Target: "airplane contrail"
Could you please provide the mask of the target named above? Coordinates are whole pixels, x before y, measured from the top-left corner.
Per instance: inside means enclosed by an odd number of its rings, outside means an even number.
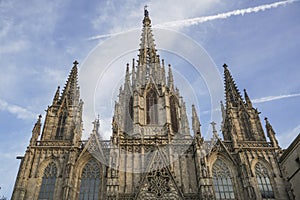
[[[185,27],[195,25],[209,21],[211,21],[219,19],[224,19],[228,18],[232,16],[242,15],[242,16],[246,14],[255,13],[262,11],[268,10],[274,8],[275,8],[296,2],[297,0],[284,0],[286,1],[281,1],[269,4],[266,4],[254,7],[250,7],[248,8],[235,10],[223,13],[220,13],[215,15],[205,16],[193,18],[181,20],[168,22],[162,24],[158,24],[153,26],[155,28],[160,28],[179,27]],[[121,34],[129,31],[138,29],[139,28],[134,28],[132,29],[116,33],[98,35],[96,36],[90,37],[89,40],[99,39],[113,36]]]
[[[232,16],[243,15],[252,13],[256,13],[262,11],[263,11],[281,6],[292,3],[297,1],[299,0],[285,0],[287,1],[282,1],[269,4],[260,5],[260,6],[253,7],[242,9],[235,10],[228,12],[218,14],[209,16],[206,16],[188,19],[180,20],[156,25],[155,27],[159,28],[174,27],[181,27],[195,25],[209,21],[215,20],[218,19],[224,19],[228,18]]]
[[[295,97],[300,96],[300,93],[298,93],[294,94],[281,95],[277,96],[269,96],[256,99],[252,100],[253,103],[261,103],[270,101],[282,99],[287,98]]]

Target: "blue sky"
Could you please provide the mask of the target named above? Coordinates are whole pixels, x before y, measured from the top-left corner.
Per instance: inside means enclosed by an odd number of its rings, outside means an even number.
[[[300,108],[299,104],[300,96],[300,54],[300,5],[299,1],[288,1],[279,5],[273,4],[280,1],[262,0],[240,0],[232,1],[210,0],[192,0],[140,1],[128,0],[121,3],[117,1],[75,0],[56,1],[36,0],[23,1],[17,0],[0,0],[0,158],[1,162],[0,173],[0,196],[10,197],[20,161],[14,158],[19,155],[23,155],[29,142],[32,128],[39,114],[45,115],[44,111],[51,102],[56,89],[58,85],[63,86],[75,58],[81,63],[85,63],[97,45],[99,50],[109,40],[116,41],[114,34],[119,33],[125,33],[129,30],[140,30],[144,4],[149,6],[149,10],[153,25],[173,32],[183,34],[200,45],[208,54],[219,72],[219,76],[223,77],[222,63],[227,64],[240,90],[247,89],[249,95],[260,112],[262,120],[266,115],[276,132],[280,144],[283,148],[287,147],[300,131]],[[182,95],[187,102],[188,113],[190,113],[190,104],[197,104],[201,121],[205,130],[212,119],[207,114],[211,106],[210,95],[205,81],[199,78],[198,82],[189,82],[188,78],[192,71],[182,69],[193,69],[186,59],[161,49],[160,54],[165,57],[166,63],[172,63],[175,73],[175,82],[180,90],[186,80],[191,86],[197,100],[190,98],[189,93],[181,91]],[[105,106],[96,104],[96,111],[102,119],[102,131],[105,136],[109,133],[112,108],[111,104]],[[112,65],[119,66],[120,75],[125,72],[126,63],[131,61],[132,57],[136,57],[137,52],[132,52],[121,56],[114,60]],[[85,132],[84,137],[88,136],[92,118],[84,117]],[[116,98],[117,92],[108,92],[104,97]],[[115,81],[121,84],[123,76],[117,76]],[[174,41],[173,47],[181,41]],[[139,36],[135,41],[139,44]],[[161,44],[157,40],[157,48]],[[112,35],[106,38],[102,35]],[[197,51],[190,54],[197,55]]]

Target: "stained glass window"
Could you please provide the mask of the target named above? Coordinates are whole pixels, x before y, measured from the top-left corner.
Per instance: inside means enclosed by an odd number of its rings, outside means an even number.
[[[262,198],[274,198],[274,194],[273,190],[268,173],[267,169],[265,166],[258,162],[255,167],[255,171],[258,184],[258,186],[260,190]]]
[[[158,119],[157,102],[157,96],[154,90],[152,88],[147,94],[146,98],[147,116],[147,124],[156,124],[158,123]]]
[[[55,164],[55,163],[52,162],[45,168],[41,186],[39,194],[39,200],[52,200],[53,198],[57,174],[57,168]]]
[[[82,200],[98,200],[99,198],[100,183],[101,179],[100,174],[100,168],[98,163],[93,159],[88,162],[83,169],[81,178],[80,189],[79,199]]]
[[[221,160],[219,159],[214,162],[212,170],[213,178],[213,183],[215,195],[216,199],[235,199],[234,190],[232,179],[230,172],[228,168],[224,162]]]

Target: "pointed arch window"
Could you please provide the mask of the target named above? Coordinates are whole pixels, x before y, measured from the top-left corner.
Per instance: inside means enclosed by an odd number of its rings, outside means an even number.
[[[133,127],[133,97],[131,96],[128,102],[128,104],[126,104],[125,113],[125,132],[127,133],[131,131]]]
[[[101,178],[100,173],[100,169],[99,164],[95,161],[97,160],[93,159],[88,162],[83,169],[81,177],[80,190],[79,196],[79,200],[87,200],[85,199],[94,200],[98,200],[99,198],[100,184]]]
[[[147,93],[146,100],[146,108],[147,120],[147,124],[157,124],[158,122],[158,115],[157,100],[157,96],[154,90],[152,89]]]
[[[232,178],[229,170],[227,166],[222,160],[218,159],[217,159],[213,165],[212,169],[213,181],[214,191],[216,199],[235,199],[234,188]]]
[[[273,190],[268,173],[267,169],[263,164],[259,163],[258,162],[255,166],[255,172],[259,189],[261,193],[262,198],[274,198],[274,194]]]
[[[44,173],[42,180],[42,183],[40,188],[39,197],[38,199],[41,200],[52,200],[54,195],[55,186],[57,174],[57,168],[55,164],[55,163],[52,162],[45,168]]]
[[[174,133],[178,132],[178,124],[177,109],[177,105],[178,105],[175,97],[173,96],[171,96],[170,99],[170,106],[171,122],[173,132],[176,132]]]
[[[60,114],[58,122],[58,125],[56,133],[56,137],[54,138],[59,139],[63,139],[63,135],[65,127],[67,116],[67,111],[65,111],[61,113]]]
[[[242,119],[241,117],[242,122],[242,126],[244,131],[245,137],[248,140],[253,140],[253,138],[251,132],[251,125],[248,114],[244,112],[242,115]]]

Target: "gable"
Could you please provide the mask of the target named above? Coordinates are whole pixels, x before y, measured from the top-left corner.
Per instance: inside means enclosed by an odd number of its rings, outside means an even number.
[[[153,155],[148,165],[145,173],[136,196],[135,199],[139,200],[150,199],[148,200],[157,199],[168,199],[172,200],[183,199],[182,193],[178,187],[171,172],[164,156],[158,146],[153,153]]]

